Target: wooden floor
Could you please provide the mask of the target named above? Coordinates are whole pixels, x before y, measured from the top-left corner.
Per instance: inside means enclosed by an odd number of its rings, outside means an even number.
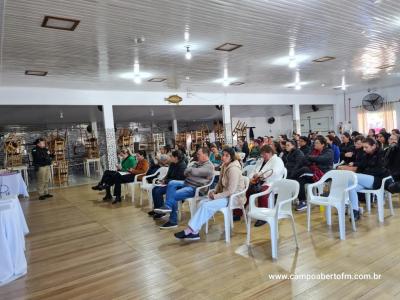
[[[339,241],[337,220],[334,214],[332,229],[325,225],[323,216],[318,207],[313,211],[313,228],[311,233],[307,233],[305,213],[295,214],[300,246],[297,252],[292,237],[290,223],[282,221],[280,229],[279,259],[272,262],[268,225],[253,230],[252,247],[245,247],[245,223],[235,224],[231,245],[225,244],[221,217],[217,217],[207,237],[202,234],[202,241],[187,243],[175,240],[172,231],[161,231],[143,209],[126,202],[116,207],[100,202],[101,195],[91,190],[89,186],[78,187],[54,190],[55,198],[49,201],[21,200],[31,232],[27,239],[28,273],[25,277],[0,288],[0,299],[220,299],[355,299],[389,299],[400,298],[400,214],[398,198],[394,201],[396,216],[386,217],[384,225],[378,225],[375,208],[372,215],[366,214],[358,224],[358,231],[353,234],[347,221],[347,240]],[[329,281],[315,280],[270,280],[268,274],[316,274],[321,273],[378,273],[382,275],[382,280],[333,280]],[[189,215],[185,214],[182,223],[182,229]]]

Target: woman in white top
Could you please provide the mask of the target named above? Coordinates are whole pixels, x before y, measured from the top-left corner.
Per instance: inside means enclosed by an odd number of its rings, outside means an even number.
[[[284,164],[281,158],[277,155],[272,147],[268,145],[263,145],[260,150],[261,154],[261,158],[256,164],[254,170],[247,176],[251,179],[251,183],[247,193],[247,199],[249,199],[250,195],[263,191],[267,190],[268,188],[273,182],[281,180],[283,177],[285,170]],[[268,196],[267,195],[258,198],[258,207],[268,207]],[[242,210],[234,210],[234,220],[239,221],[242,214]],[[264,225],[266,223],[264,221],[258,220],[255,225],[256,227]],[[256,187],[260,185],[261,182],[261,190],[256,191]]]

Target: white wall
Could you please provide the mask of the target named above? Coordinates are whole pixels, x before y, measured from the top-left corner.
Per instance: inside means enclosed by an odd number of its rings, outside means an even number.
[[[324,123],[322,127],[326,128],[326,130],[321,130],[320,128],[316,127],[313,128],[313,125],[311,125],[311,130],[315,131],[315,130],[319,131],[323,134],[328,134],[326,133],[330,130],[337,130],[335,125],[334,122],[334,115],[333,106],[332,109],[322,109],[315,112],[313,111],[311,112],[301,113],[301,123],[304,124],[308,125],[308,119],[320,122],[321,121],[326,121],[328,122]],[[307,136],[308,132],[309,131],[305,130],[304,129],[308,126],[302,126],[302,134]],[[313,123],[317,123],[315,122],[310,122]]]
[[[396,87],[378,88],[372,92],[374,92],[379,94],[384,97],[385,100],[390,101],[396,101],[400,99],[400,86],[394,86]],[[362,98],[369,93],[366,91],[362,91],[360,92],[348,93],[345,99],[351,98],[351,102],[350,106],[353,107],[362,105]],[[350,119],[352,126],[352,130],[358,130],[357,113],[357,108],[350,108]],[[400,101],[394,104],[397,114],[397,127],[400,127]],[[343,110],[343,95],[339,95],[338,98],[341,104],[340,110],[344,111]],[[342,117],[340,121],[344,120]],[[346,104],[348,103],[346,99]]]

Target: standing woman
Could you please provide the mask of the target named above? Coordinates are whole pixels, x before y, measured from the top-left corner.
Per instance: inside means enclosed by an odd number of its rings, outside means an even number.
[[[208,198],[200,202],[200,206],[194,215],[190,220],[186,229],[174,234],[176,238],[183,240],[200,240],[199,232],[202,226],[220,209],[229,205],[229,197],[234,194],[244,190],[245,186],[242,174],[241,166],[239,162],[236,158],[235,152],[233,148],[228,147],[223,149],[222,156],[222,163],[220,175],[215,191],[209,191]],[[234,200],[244,204],[246,200],[244,195]]]
[[[40,138],[35,141],[35,146],[32,151],[33,164],[36,172],[37,182],[37,188],[39,195],[39,200],[44,200],[47,198],[53,197],[53,195],[49,194],[48,187],[50,179],[50,166],[52,162],[52,159],[49,151],[46,147],[45,140],[42,138]]]
[[[356,188],[351,190],[349,196],[350,200],[352,203],[354,215],[356,221],[360,219],[359,210],[359,206],[357,192],[364,189],[379,189],[382,183],[382,179],[387,176],[389,176],[389,172],[384,165],[384,153],[382,149],[380,149],[376,140],[368,136],[364,141],[363,146],[365,154],[362,161],[358,164],[356,174],[358,182]]]
[[[121,160],[121,164],[117,164],[116,167],[117,171],[112,170],[108,170],[104,171],[103,175],[100,181],[97,185],[92,187],[93,190],[104,190],[114,182],[113,177],[117,175],[119,171],[124,172],[128,172],[129,169],[134,168],[135,168],[136,164],[137,164],[136,157],[132,156],[132,154],[129,148],[125,148],[127,149],[122,149],[119,156]]]

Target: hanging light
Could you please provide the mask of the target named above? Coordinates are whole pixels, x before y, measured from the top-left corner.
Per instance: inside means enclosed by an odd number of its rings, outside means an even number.
[[[228,71],[227,66],[225,66],[224,69],[223,84],[224,88],[225,87],[229,86]]]
[[[295,68],[297,67],[297,63],[295,53],[295,51],[293,47],[291,47],[289,51],[289,68]]]
[[[295,77],[295,90],[301,90],[302,88],[300,78],[300,74],[299,70],[296,70]]]
[[[345,91],[346,89],[346,84],[345,75],[342,76],[341,90]]]
[[[188,61],[189,60],[193,57],[192,56],[190,49],[190,46],[186,46],[187,51],[186,52],[185,57]]]
[[[134,66],[134,79],[133,79],[135,84],[140,84],[142,83],[142,79],[140,75],[140,66],[138,61],[135,61]]]

